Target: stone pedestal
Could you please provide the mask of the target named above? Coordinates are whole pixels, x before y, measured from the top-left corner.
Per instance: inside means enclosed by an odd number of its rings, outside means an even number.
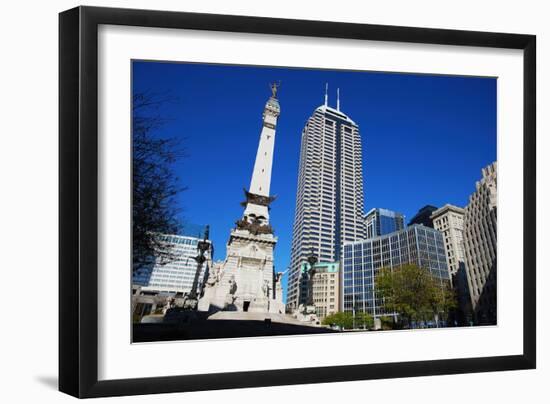
[[[199,310],[212,312],[221,311],[233,311],[259,313],[284,313],[284,305],[282,301],[282,291],[277,278],[274,274],[273,259],[273,252],[277,239],[271,234],[252,234],[249,230],[241,229],[233,229],[227,247],[227,256],[224,262],[214,264],[205,287],[204,294],[199,303]]]

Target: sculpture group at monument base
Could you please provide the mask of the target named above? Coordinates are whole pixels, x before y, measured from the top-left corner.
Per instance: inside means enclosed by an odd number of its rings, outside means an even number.
[[[282,297],[281,274],[275,274],[273,264],[273,252],[277,239],[270,233],[253,234],[249,229],[236,228],[231,231],[227,247],[227,255],[225,261],[215,263],[210,272],[203,291],[203,295],[198,304],[198,310],[213,313],[220,311],[229,312],[271,313],[285,314],[285,307]]]
[[[305,305],[301,304],[298,309],[293,313],[293,317],[302,324],[307,324],[315,326],[321,326],[321,323],[316,313],[316,307],[313,305]]]

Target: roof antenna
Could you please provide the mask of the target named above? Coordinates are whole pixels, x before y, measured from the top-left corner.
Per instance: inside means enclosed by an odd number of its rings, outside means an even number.
[[[340,103],[339,88],[337,88],[337,111],[340,111]]]
[[[324,104],[326,108],[328,105],[328,83],[326,83],[325,90],[325,97]]]

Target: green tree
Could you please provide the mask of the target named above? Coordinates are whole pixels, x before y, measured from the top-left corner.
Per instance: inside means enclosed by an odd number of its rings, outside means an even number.
[[[322,323],[324,325],[328,325],[332,326],[333,325],[341,327],[343,329],[353,329],[353,314],[346,312],[338,312],[325,317]]]
[[[436,278],[427,270],[412,264],[408,264],[395,268],[384,268],[380,269],[375,279],[375,286],[377,295],[383,298],[385,307],[388,311],[398,313],[402,320],[406,320],[409,325],[413,322],[435,320],[436,322],[447,317],[449,311],[457,306],[456,299],[449,283],[441,284],[440,280]]]
[[[322,324],[331,326],[334,325],[338,326],[344,329],[369,329],[373,327],[374,322],[373,317],[369,314],[360,312],[355,314],[355,319],[352,313],[348,312],[338,312],[328,316],[323,320]]]
[[[399,329],[401,325],[394,322],[394,318],[391,316],[379,316],[381,328],[382,330],[386,330]]]
[[[369,313],[363,312],[356,312],[355,317],[355,328],[370,329],[373,327],[374,323],[374,319]]]

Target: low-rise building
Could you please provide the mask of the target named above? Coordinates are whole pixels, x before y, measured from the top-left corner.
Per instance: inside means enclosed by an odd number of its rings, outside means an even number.
[[[343,262],[343,311],[352,313],[366,312],[372,315],[375,319],[384,316],[395,316],[395,313],[387,311],[382,298],[377,295],[375,288],[375,278],[380,268],[394,268],[407,264],[414,264],[429,271],[438,280],[443,288],[450,284],[450,280],[442,234],[437,230],[421,225],[412,225],[402,230],[370,239],[345,244]]]
[[[317,317],[321,321],[326,317],[339,311],[340,285],[339,262],[319,262],[314,265],[312,284],[309,284],[309,277],[311,273],[311,267],[309,263],[303,263],[301,267],[300,288],[300,298],[299,300],[301,305],[308,305],[309,292],[313,294],[313,303]]]
[[[170,254],[174,258],[165,263],[157,262],[150,268],[142,268],[136,271],[133,276],[133,284],[139,286],[142,292],[153,292],[185,293],[190,292],[197,269],[197,263],[194,258],[198,255],[197,245],[202,239],[199,237],[176,235],[159,235],[160,241],[170,248]],[[211,268],[212,262],[211,251],[211,247],[206,253],[206,260],[199,275],[198,290],[199,294],[205,277],[205,273]]]

